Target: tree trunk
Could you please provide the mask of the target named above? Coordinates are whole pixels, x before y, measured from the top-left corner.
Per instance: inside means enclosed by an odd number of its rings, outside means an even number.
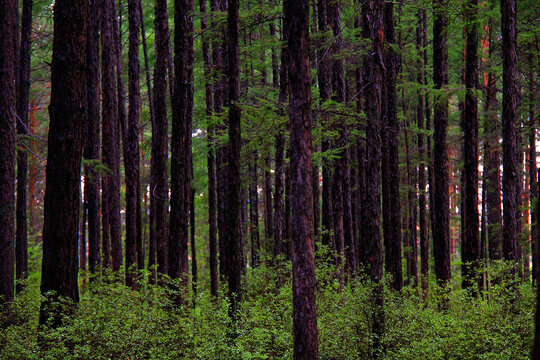
[[[257,152],[254,152],[251,160],[249,163],[249,193],[250,215],[250,224],[251,246],[251,262],[253,269],[259,265],[259,254],[260,246],[259,228],[258,219],[259,215],[258,210],[258,195],[257,186],[258,182],[257,167]]]
[[[289,112],[291,127],[290,135],[292,192],[291,196],[292,214],[292,227],[293,299],[293,323],[294,359],[318,359],[317,322],[316,317],[315,294],[314,245],[312,222],[313,209],[311,175],[312,169],[312,141],[311,128],[312,124],[311,109],[311,83],[309,57],[309,3],[305,1],[286,1],[284,5],[285,16],[288,27],[290,103]]]
[[[503,256],[505,260],[518,261],[517,222],[517,210],[518,172],[517,131],[516,127],[518,99],[519,94],[517,74],[516,34],[516,0],[501,0],[501,22],[503,65],[503,111],[502,115],[503,133],[503,244]]]
[[[155,44],[156,62],[154,72],[154,106],[155,116],[152,131],[152,175],[154,186],[151,191],[154,212],[152,228],[154,228],[157,258],[158,272],[162,274],[168,274],[167,251],[168,253],[167,240],[168,229],[167,222],[167,203],[168,199],[167,172],[168,143],[167,108],[167,57],[169,53],[169,34],[167,0],[155,0]]]
[[[139,81],[139,22],[141,18],[139,11],[139,4],[137,0],[128,0],[129,42],[129,62],[128,66],[129,84],[129,105],[127,137],[124,141],[124,154],[126,186],[126,285],[133,287],[136,273],[134,267],[137,260],[137,253],[142,251],[142,247],[139,243],[140,233],[137,225],[141,215],[140,210],[140,186],[139,163],[139,144],[138,140],[139,128],[139,110],[140,106]]]
[[[172,106],[173,115],[171,145],[171,187],[170,222],[168,264],[169,276],[173,279],[179,279],[183,291],[187,291],[189,273],[188,266],[188,230],[191,190],[191,143],[193,84],[193,21],[190,15],[193,10],[193,0],[176,0],[175,4],[174,65],[175,70],[174,95]]]
[[[88,9],[88,20],[86,52],[86,76],[85,80],[86,90],[86,103],[84,129],[85,136],[83,140],[84,158],[90,161],[95,161],[99,159],[100,140],[99,135],[100,125],[99,88],[99,32],[100,22],[99,11],[100,7],[99,0],[91,0]],[[84,195],[87,205],[88,233],[88,249],[89,253],[88,260],[90,273],[94,274],[99,270],[100,262],[100,231],[99,202],[99,174],[95,167],[96,164],[90,164],[85,166],[85,182]]]
[[[433,153],[433,215],[433,236],[436,280],[441,287],[445,287],[451,277],[450,264],[449,205],[449,184],[447,138],[448,114],[448,100],[445,88],[448,82],[448,67],[447,34],[448,18],[446,12],[446,0],[433,0],[434,12],[433,47],[433,79],[436,92],[434,96],[434,127],[433,140],[434,144]]]
[[[30,55],[31,39],[32,17],[32,0],[24,0],[21,27],[20,51],[19,55],[17,87],[17,106],[16,111],[18,115],[17,128],[17,134],[21,136],[28,134],[28,119],[30,76]],[[27,200],[27,179],[28,167],[27,155],[26,151],[20,150],[17,153],[17,182],[16,227],[16,240],[15,244],[16,252],[16,280],[23,280],[27,278],[28,272],[28,261]],[[21,291],[22,287],[18,286],[17,292]]]
[[[477,275],[478,263],[480,256],[479,227],[478,194],[478,116],[476,92],[478,85],[478,60],[477,53],[478,45],[477,14],[478,0],[470,0],[465,4],[466,26],[465,81],[466,90],[463,121],[464,143],[464,170],[465,187],[463,191],[465,198],[465,227],[462,242],[462,288],[471,288],[476,283],[474,279]]]
[[[536,270],[537,266],[535,254],[536,234],[538,230],[538,225],[536,222],[536,209],[534,205],[537,200],[538,194],[537,182],[538,180],[537,175],[536,152],[536,126],[537,128],[535,111],[536,101],[536,84],[534,75],[534,72],[531,72],[530,80],[529,99],[529,125],[530,129],[529,136],[529,162],[528,166],[529,174],[529,188],[531,211],[530,221],[531,225],[531,233],[532,271],[533,284],[535,282],[536,276]]]
[[[395,45],[393,4],[386,2],[384,10],[384,32],[386,45],[384,53],[384,62],[386,69],[386,74],[384,83],[382,111],[383,115],[382,140],[382,173],[383,227],[385,255],[385,270],[392,275],[391,288],[400,291],[403,285],[401,245],[401,209],[399,187],[399,125],[396,110],[396,74],[398,57],[393,47]]]
[[[15,140],[16,117],[12,108],[16,98],[15,79],[16,61],[15,57],[17,46],[16,41],[17,37],[18,9],[17,0],[5,0],[0,3],[0,47],[2,51],[0,55],[0,165],[0,226],[1,230],[0,235],[0,285],[0,305],[7,305],[14,299],[15,246],[14,242],[15,236],[14,219],[15,207]]]
[[[239,50],[238,40],[239,26],[239,0],[230,0],[228,5],[227,28],[227,42],[228,56],[226,70],[226,76],[228,80],[229,131],[228,160],[228,179],[227,196],[228,228],[229,234],[225,246],[227,266],[226,265],[229,290],[229,297],[230,301],[229,314],[234,321],[237,317],[237,312],[242,297],[241,280],[243,270],[242,251],[241,206],[240,152],[241,148],[241,110],[238,102],[240,97]]]
[[[82,135],[84,114],[85,90],[84,86],[85,76],[86,16],[87,2],[82,0],[59,1],[55,2],[53,51],[51,71],[51,100],[49,108],[50,122],[48,141],[48,155],[46,169],[47,186],[45,191],[41,293],[45,297],[40,308],[40,325],[44,325],[51,316],[55,327],[61,324],[63,308],[58,297],[66,297],[77,303],[79,299],[77,277],[78,270],[77,253],[77,239],[80,211],[80,169],[82,150]]]

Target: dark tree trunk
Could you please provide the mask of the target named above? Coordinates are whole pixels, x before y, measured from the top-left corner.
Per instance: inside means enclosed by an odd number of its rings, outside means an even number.
[[[462,240],[462,287],[467,288],[473,287],[475,283],[474,278],[477,274],[478,263],[480,256],[479,227],[478,196],[478,116],[476,92],[478,85],[478,60],[477,53],[478,45],[477,14],[478,0],[470,0],[465,4],[466,24],[465,82],[466,90],[462,128],[464,133],[464,172],[465,186],[464,190],[465,200],[465,223],[464,236]]]
[[[270,239],[273,239],[273,218],[272,195],[272,178],[271,174],[272,160],[272,156],[269,151],[265,158],[264,177],[264,189],[265,193],[264,200],[265,204],[264,208],[265,222],[265,236],[268,243],[270,243]]]
[[[122,261],[122,254],[120,214],[120,127],[118,113],[118,104],[115,66],[116,62],[116,48],[110,44],[115,44],[115,29],[113,19],[116,13],[114,0],[102,0],[101,36],[102,48],[102,84],[103,98],[102,102],[103,116],[103,127],[102,134],[103,140],[102,153],[103,163],[108,169],[107,173],[103,175],[102,195],[103,237],[103,266],[111,266],[114,272],[119,271]]]
[[[99,25],[100,21],[99,12],[100,7],[99,0],[91,0],[88,7],[88,14],[86,54],[86,76],[85,80],[86,88],[86,103],[84,127],[85,138],[83,139],[84,155],[85,160],[95,161],[99,159],[100,139],[99,140],[100,118],[99,95]],[[91,274],[95,274],[98,270],[100,265],[100,237],[99,196],[99,174],[96,170],[94,164],[85,166],[85,180],[84,197],[87,204],[88,234],[88,263]]]
[[[291,196],[292,214],[292,225],[293,301],[293,323],[294,359],[318,359],[318,349],[315,292],[314,246],[312,219],[313,209],[311,176],[312,170],[312,139],[311,128],[312,124],[311,109],[311,84],[309,54],[309,10],[308,1],[286,1],[284,5],[285,18],[288,24],[289,67],[290,101],[289,111],[291,128],[290,135],[292,192]]]
[[[449,211],[449,184],[447,138],[448,114],[448,100],[445,88],[448,82],[448,68],[447,33],[448,19],[446,11],[446,0],[434,0],[433,57],[433,79],[436,92],[434,96],[434,127],[433,140],[434,144],[433,153],[433,211],[433,234],[435,269],[436,277],[439,285],[445,287],[451,277],[450,262]]]
[[[30,76],[30,55],[31,39],[32,17],[32,0],[24,0],[21,27],[20,51],[19,55],[17,89],[17,102],[16,111],[18,115],[17,128],[17,134],[21,136],[28,134],[28,119]],[[23,280],[27,278],[28,272],[28,260],[27,201],[27,152],[20,149],[17,153],[17,182],[16,227],[16,240],[15,244],[16,252],[16,280]],[[21,291],[22,287],[18,285],[17,292]]]
[[[128,66],[129,84],[129,106],[127,136],[124,140],[124,153],[126,188],[126,272],[126,286],[135,286],[134,282],[136,273],[135,265],[137,261],[137,252],[142,250],[139,240],[140,236],[138,226],[138,221],[140,221],[140,195],[139,160],[139,144],[138,140],[139,128],[139,110],[140,106],[139,83],[139,22],[141,18],[138,0],[128,0],[129,42],[129,62]]]
[[[14,218],[15,208],[15,140],[16,117],[13,108],[16,95],[15,82],[16,60],[15,56],[17,47],[16,41],[17,37],[18,9],[17,0],[5,0],[0,3],[0,46],[2,50],[0,54],[0,187],[0,235],[0,286],[0,306],[9,304],[14,298],[15,252],[15,246],[14,242],[15,236]]]
[[[486,89],[486,98],[484,110],[486,114],[484,125],[485,141],[484,140],[485,163],[485,178],[487,218],[487,233],[489,252],[489,258],[492,260],[498,260],[502,258],[502,217],[501,194],[500,155],[500,148],[499,144],[500,134],[499,121],[497,112],[496,85],[494,70],[490,69],[488,75],[488,85]],[[489,51],[490,57],[494,55],[493,38],[493,25],[490,19],[488,26],[488,31]]]
[[[328,246],[332,244],[332,239],[330,232],[333,228],[331,212],[332,205],[331,202],[331,172],[328,164],[328,160],[323,161],[322,170],[323,183],[322,192],[322,201],[321,218],[324,231],[322,238],[322,243]],[[330,58],[327,53],[327,48],[323,38],[320,43],[325,45],[319,49],[318,70],[318,80],[320,95],[320,105],[329,100],[332,92],[332,81],[330,63]],[[328,7],[327,0],[318,0],[318,21],[319,31],[322,37],[328,30]],[[322,112],[321,128],[327,127],[329,122],[328,113]],[[328,151],[330,147],[330,140],[323,137],[322,144],[322,152]]]
[[[236,319],[238,307],[242,297],[241,280],[243,270],[242,251],[241,204],[240,152],[241,148],[241,110],[238,102],[240,97],[239,50],[238,38],[239,30],[239,0],[230,0],[228,5],[227,28],[227,57],[226,76],[228,80],[229,131],[228,160],[228,180],[227,193],[228,201],[227,206],[229,235],[225,247],[227,266],[226,266],[229,289],[230,308],[229,313],[232,319]]]
[[[184,292],[187,291],[189,271],[188,266],[188,218],[190,210],[191,184],[191,143],[193,84],[193,21],[190,15],[193,10],[193,0],[175,0],[175,27],[174,48],[175,56],[174,60],[175,76],[172,109],[173,113],[171,147],[171,202],[168,263],[169,276],[173,279],[179,279]]]
[[[168,198],[167,173],[168,142],[167,109],[167,57],[169,53],[169,34],[167,0],[155,0],[155,33],[156,40],[155,44],[156,62],[154,72],[154,123],[152,129],[152,176],[154,185],[151,191],[154,213],[152,226],[154,230],[157,258],[158,272],[162,274],[168,274],[167,251],[168,253],[167,238],[168,231],[167,220],[167,202]]]
[[[517,220],[517,209],[518,175],[517,130],[516,126],[519,89],[518,90],[516,40],[517,35],[516,28],[516,0],[501,0],[501,12],[502,20],[501,24],[503,59],[503,111],[502,115],[503,133],[503,222],[503,256],[505,260],[518,261]]]
[[[258,210],[258,195],[257,186],[258,182],[257,165],[257,152],[254,152],[251,160],[249,163],[249,193],[250,215],[250,224],[251,246],[251,262],[253,269],[259,265],[259,255],[260,245],[259,226],[258,219],[259,215]]]
[[[214,130],[213,124],[208,124],[207,129],[207,146],[208,152],[207,157],[209,205],[209,261],[210,271],[211,293],[214,297],[218,295],[217,253],[217,234],[216,211],[216,179],[214,142],[213,138]],[[205,100],[207,121],[210,122],[213,111],[213,88],[210,81],[211,71],[211,62],[209,45],[208,41],[208,37],[203,34],[202,41],[202,46],[204,66],[205,82]],[[201,29],[204,33],[207,29],[206,0],[199,0],[200,10],[202,15],[201,20]]]
[[[48,140],[48,155],[46,169],[47,186],[45,194],[43,240],[43,254],[41,288],[41,294],[45,297],[41,304],[40,321],[41,326],[52,316],[54,326],[60,325],[62,317],[62,306],[59,302],[59,297],[66,297],[77,303],[79,299],[77,277],[78,272],[77,251],[77,239],[80,211],[80,170],[82,150],[82,136],[85,102],[85,74],[86,18],[87,2],[82,0],[55,1],[53,53],[51,71],[51,101],[49,106],[50,124]],[[56,292],[51,295],[50,291]]]
[[[401,209],[399,187],[399,124],[397,120],[396,105],[396,74],[398,57],[393,47],[395,45],[393,4],[386,2],[384,10],[384,32],[386,45],[384,53],[384,62],[386,69],[386,74],[384,83],[382,111],[383,115],[382,138],[382,189],[383,227],[386,271],[392,275],[392,289],[401,290],[403,283],[401,255]]]
[[[540,287],[537,282],[536,291],[536,301],[535,324],[535,333],[533,346],[533,350],[531,355],[531,359],[540,359]],[[536,248],[535,252],[536,256],[536,264],[540,264],[540,231],[537,231],[535,240]],[[540,202],[536,202],[536,222],[540,224]],[[539,274],[536,274],[537,280]],[[536,183],[535,186],[539,186]],[[539,190],[537,187],[537,192]]]
[[[534,72],[531,72],[530,78],[529,99],[529,159],[528,169],[529,171],[529,189],[531,209],[531,215],[530,219],[531,227],[531,238],[532,242],[531,246],[532,258],[532,276],[534,283],[536,280],[536,269],[538,265],[536,262],[535,243],[536,245],[536,233],[538,230],[538,225],[536,222],[536,209],[534,205],[538,196],[537,180],[536,148],[536,126],[537,128],[535,111],[536,101],[536,85]]]
[[[426,150],[424,146],[424,107],[423,88],[417,92],[418,98],[417,111],[416,113],[418,130],[419,130],[417,143],[419,155],[418,180],[419,198],[419,221],[421,270],[421,283],[422,293],[425,299],[427,297],[428,285],[429,261],[429,239],[427,235],[426,210],[426,188],[425,165],[426,158],[425,155]],[[418,15],[418,22],[416,30],[416,48],[419,57],[418,64],[418,69],[417,81],[420,86],[424,86],[424,65],[422,61],[422,55],[421,51],[423,32],[424,31],[422,21],[425,10],[419,10]]]

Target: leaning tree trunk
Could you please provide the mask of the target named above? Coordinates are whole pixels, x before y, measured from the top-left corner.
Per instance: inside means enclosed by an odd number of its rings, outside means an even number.
[[[1,50],[0,55],[0,230],[0,252],[3,256],[0,256],[0,305],[6,305],[14,299],[14,255],[15,250],[14,245],[15,231],[14,227],[15,199],[15,136],[16,118],[13,108],[16,94],[15,87],[15,67],[16,61],[15,56],[17,47],[16,42],[17,37],[18,7],[16,0],[5,0],[0,3],[0,46]]]
[[[290,104],[289,108],[290,124],[291,179],[292,230],[293,296],[293,323],[294,359],[318,359],[318,350],[315,290],[314,245],[312,220],[313,214],[312,187],[311,181],[312,165],[312,139],[311,128],[312,124],[311,109],[311,84],[309,54],[309,6],[307,0],[293,1],[285,1],[284,8],[285,16],[288,26]]]
[[[51,100],[49,108],[50,122],[48,141],[48,153],[46,169],[47,186],[45,191],[41,293],[44,298],[41,305],[39,324],[44,325],[51,316],[53,327],[61,324],[63,307],[59,297],[65,297],[75,302],[79,300],[77,277],[78,271],[77,246],[80,200],[80,170],[82,150],[82,136],[85,102],[85,72],[86,18],[87,2],[83,0],[59,0],[55,2],[53,51],[51,71]]]

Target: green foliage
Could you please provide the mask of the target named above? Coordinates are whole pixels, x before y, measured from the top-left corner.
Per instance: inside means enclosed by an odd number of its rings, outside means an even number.
[[[40,302],[37,272],[32,273],[23,292],[16,297],[9,315],[11,325],[0,333],[0,359],[268,359],[290,359],[292,355],[292,318],[291,263],[281,259],[273,264],[248,270],[245,279],[246,289],[236,330],[237,336],[234,342],[229,336],[228,302],[223,293],[215,300],[205,288],[195,299],[195,307],[172,308],[169,288],[141,283],[139,291],[133,291],[109,278],[88,285],[74,314],[64,317],[61,326],[55,329],[42,328],[38,333],[38,318]],[[535,292],[529,283],[507,280],[510,265],[497,261],[488,270],[491,286],[478,297],[469,296],[465,291],[454,288],[449,292],[448,309],[443,311],[438,308],[439,298],[432,278],[427,305],[416,289],[406,287],[400,292],[389,291],[385,278],[385,334],[382,340],[384,359],[527,359],[532,342]],[[333,257],[324,246],[319,246],[316,257],[319,346],[321,359],[369,359],[372,349],[372,297],[374,286],[365,279],[356,279],[346,284],[340,283],[338,272],[331,262]]]

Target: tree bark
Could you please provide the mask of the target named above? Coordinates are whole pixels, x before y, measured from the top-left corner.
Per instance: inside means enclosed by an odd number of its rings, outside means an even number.
[[[465,229],[462,241],[462,287],[471,288],[475,285],[474,277],[478,275],[477,271],[480,254],[479,229],[478,194],[478,116],[476,92],[478,85],[478,58],[477,53],[478,45],[477,14],[478,0],[469,0],[465,5],[466,26],[465,81],[466,90],[463,121],[464,143],[464,172],[465,186],[464,190],[465,200]]]
[[[17,37],[18,9],[17,0],[7,0],[0,3],[0,47],[2,51],[0,55],[0,226],[1,230],[0,235],[0,285],[0,306],[6,306],[14,299],[15,253],[15,229],[14,225],[15,201],[15,138],[16,119],[14,105],[16,96],[15,81],[16,61],[15,57],[17,46],[16,41]]]
[[[139,22],[141,18],[139,11],[139,4],[137,0],[128,0],[129,54],[128,74],[129,78],[129,104],[127,136],[124,140],[124,153],[126,188],[126,286],[135,286],[135,265],[137,261],[137,252],[142,250],[142,242],[138,241],[141,235],[137,224],[140,219],[140,185],[139,162],[139,144],[138,140],[139,128],[139,110],[140,106],[139,81]]]
[[[382,138],[383,143],[382,152],[382,173],[383,227],[386,271],[392,275],[391,288],[400,291],[403,285],[401,245],[401,211],[399,183],[399,124],[397,120],[396,105],[396,85],[397,55],[393,47],[395,45],[393,3],[386,2],[384,10],[384,32],[386,45],[383,56],[386,69],[384,88],[382,95],[382,111],[383,115]]]
[[[50,122],[48,141],[48,155],[46,169],[47,186],[45,191],[41,293],[45,297],[41,304],[39,324],[43,325],[52,316],[54,326],[60,325],[62,317],[62,306],[59,302],[59,297],[66,297],[77,303],[79,299],[77,279],[78,268],[77,253],[77,238],[79,221],[80,197],[80,169],[82,150],[82,136],[85,102],[85,74],[86,18],[87,2],[83,0],[59,0],[55,2],[53,53],[51,71],[51,100],[49,108]]]
[[[156,62],[154,70],[154,106],[155,116],[152,131],[152,175],[154,186],[151,191],[154,213],[152,228],[154,228],[157,258],[158,272],[162,274],[168,274],[167,251],[168,253],[167,238],[168,231],[167,220],[167,203],[168,199],[167,172],[168,145],[167,106],[167,57],[169,53],[169,34],[167,0],[155,0],[155,32],[156,40],[155,44]]]
[[[251,246],[251,262],[253,269],[259,265],[259,259],[260,241],[258,217],[259,217],[258,206],[258,195],[257,186],[258,182],[257,161],[257,152],[254,152],[251,160],[249,163],[249,193],[250,215],[250,224]]]
[[[290,135],[292,192],[291,196],[292,214],[292,227],[293,299],[293,321],[294,359],[318,359],[317,323],[316,317],[314,253],[313,225],[312,227],[313,208],[311,176],[312,168],[312,139],[311,128],[312,124],[311,109],[311,84],[309,54],[309,8],[308,1],[289,1],[285,1],[284,8],[285,16],[288,26],[290,104],[289,111],[291,127]]]
[[[448,83],[448,67],[447,34],[448,18],[446,12],[447,0],[433,0],[434,12],[433,47],[433,79],[436,92],[434,96],[434,127],[433,140],[434,144],[433,153],[433,215],[433,236],[436,280],[441,287],[445,287],[451,277],[450,264],[449,205],[449,184],[447,138],[448,114],[448,99],[445,88]]]
[[[169,276],[173,279],[180,279],[180,285],[183,291],[187,292],[189,272],[188,267],[188,229],[190,208],[191,186],[191,143],[193,84],[193,21],[191,15],[193,11],[193,0],[175,0],[174,66],[175,70],[174,95],[172,106],[173,113],[171,147],[171,200],[168,264]]]
[[[516,42],[516,0],[501,0],[501,23],[503,62],[503,111],[502,115],[503,133],[503,244],[503,256],[505,260],[518,261],[517,222],[517,212],[518,170],[517,135],[516,123],[517,119],[518,91]]]

